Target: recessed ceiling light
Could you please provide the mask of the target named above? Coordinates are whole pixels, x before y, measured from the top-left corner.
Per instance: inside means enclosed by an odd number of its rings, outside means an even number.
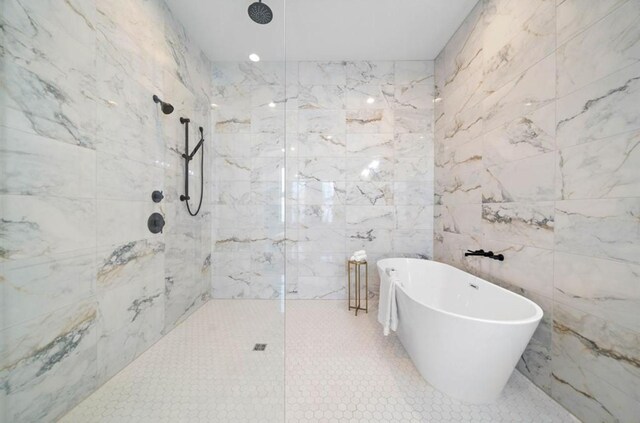
[[[253,62],[258,62],[260,61],[260,57],[257,54],[253,53],[249,55],[249,59]]]
[[[267,105],[271,108],[275,108],[276,106],[276,104],[272,101]]]
[[[210,107],[211,106],[212,108],[216,108],[219,106],[215,103],[211,103]]]
[[[367,98],[366,102],[369,104],[373,104],[375,101],[376,100],[372,97],[368,97],[370,98]]]

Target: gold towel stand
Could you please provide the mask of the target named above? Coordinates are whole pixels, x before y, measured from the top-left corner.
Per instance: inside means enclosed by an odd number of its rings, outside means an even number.
[[[368,313],[368,264],[366,260],[361,262],[348,260],[348,310],[355,309],[355,315],[357,316],[359,309]],[[364,266],[365,274],[365,308],[361,306],[362,289],[361,282],[361,270]],[[354,298],[352,302],[351,280],[352,280],[351,276],[352,266],[355,271],[354,282],[355,282],[354,293]]]

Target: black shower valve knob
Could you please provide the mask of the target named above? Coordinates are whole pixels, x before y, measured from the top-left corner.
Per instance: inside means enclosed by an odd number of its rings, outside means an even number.
[[[148,219],[148,228],[151,232],[155,234],[163,232],[163,228],[165,225],[165,221],[163,216],[159,213],[155,212],[150,215]]]
[[[154,203],[158,203],[162,201],[164,198],[163,191],[160,191],[156,190],[152,192],[152,196],[151,196]]]

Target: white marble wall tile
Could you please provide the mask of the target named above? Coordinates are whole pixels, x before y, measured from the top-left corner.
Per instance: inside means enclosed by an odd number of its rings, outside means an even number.
[[[634,106],[640,101],[640,65],[636,64],[597,81],[557,101],[557,145],[562,148],[577,144],[584,143],[639,129],[640,125]]]
[[[82,252],[77,252],[55,255],[49,258],[39,258],[20,260],[11,260],[3,264],[3,276],[2,293],[4,300],[1,328],[9,327],[82,301],[93,295],[95,287],[95,255],[92,249]]]
[[[369,228],[365,226],[361,226],[356,229],[347,229],[347,252],[352,252],[358,250],[364,249],[370,254],[373,252],[389,252],[392,248],[393,236],[394,230],[390,229],[373,228]],[[373,262],[375,260],[368,259]]]
[[[392,134],[347,134],[346,139],[346,150],[348,157],[391,157],[394,153],[394,138]]]
[[[487,1],[485,17],[486,22],[485,35],[483,43],[484,67],[484,82],[483,89],[487,92],[495,91],[511,79],[554,51],[556,46],[555,26],[555,17],[556,5],[554,0],[534,0],[521,4],[498,0]]]
[[[251,158],[235,157],[231,158],[225,157],[216,157],[214,161],[213,178],[219,181],[247,181],[251,180]]]
[[[299,83],[302,85],[346,85],[346,62],[322,62],[304,61],[299,63],[298,67],[299,77]]]
[[[3,135],[0,141],[0,153],[3,158],[3,177],[0,183],[0,193],[7,194],[41,195],[91,198],[95,196],[95,178],[96,154],[94,150],[75,146],[36,135],[32,133],[24,132],[6,127],[2,129]],[[65,172],[59,172],[62,167]]]
[[[560,199],[601,198],[624,197],[640,197],[640,150],[638,146],[640,142],[640,131],[634,131],[605,139],[569,147],[559,150],[557,161],[558,165],[556,183],[556,196]]]
[[[550,249],[554,246],[554,225],[557,229],[557,222],[554,222],[554,208],[552,202],[541,202],[537,203],[518,203],[482,204],[482,226],[484,238]],[[557,212],[555,218],[557,221]]]
[[[298,88],[299,91],[298,104],[299,109],[319,109],[340,110],[345,107],[345,95],[344,88],[339,85],[303,85]]]
[[[335,277],[325,276],[321,277],[309,276],[301,276],[293,287],[287,286],[288,290],[287,299],[294,299],[298,298],[307,299],[347,299],[346,277]]]
[[[551,84],[540,84],[539,80],[552,81],[556,72],[555,55],[550,55],[531,67],[511,81],[492,93],[483,101],[484,119],[484,129],[489,130],[501,126],[519,116],[525,115],[536,109],[551,103],[555,97],[555,86]]]
[[[434,85],[430,84],[428,85],[395,85],[392,107],[397,110],[433,110]]]
[[[305,180],[301,180],[294,183],[293,194],[300,205],[309,204],[337,205],[341,204],[345,204],[347,192],[345,182]]]
[[[556,18],[557,26],[557,41],[559,46],[577,34],[590,26],[626,2],[628,0],[607,0],[599,1],[589,5],[591,7],[583,7],[581,0],[563,0],[557,4]]]
[[[393,234],[393,242],[392,247],[394,255],[409,256],[432,259],[433,255],[433,249],[432,244],[433,233],[431,229],[412,229],[410,230],[396,230]]]
[[[393,194],[393,201],[395,205],[419,205],[424,204],[431,205],[434,201],[434,185],[433,181],[404,181],[400,182],[394,182],[392,190]]]
[[[396,226],[396,211],[394,207],[390,206],[348,206],[346,210],[346,223],[348,227],[355,228],[365,227],[368,228],[375,228],[394,229]]]
[[[224,107],[215,109],[212,115],[212,126],[215,133],[250,133],[252,126],[252,115],[250,110],[239,108],[227,108]]]
[[[295,109],[298,99],[298,87],[295,85],[289,85],[285,86],[279,85],[259,85],[249,89],[251,94],[251,108],[256,109],[276,110]],[[247,107],[245,104],[241,107]]]
[[[409,230],[410,229],[433,229],[433,206],[429,205],[428,206],[420,205],[416,206],[412,205],[410,206],[396,206],[396,227],[399,229]]]
[[[132,240],[148,239],[156,236],[148,230],[146,223],[149,215],[157,210],[157,206],[151,201],[146,202],[142,201],[138,202],[115,200],[97,200],[97,212],[94,218],[96,223],[97,228],[96,233],[98,246],[112,246],[124,244]],[[168,220],[166,230],[176,223]]]
[[[394,62],[390,61],[350,61],[346,63],[346,83],[348,88],[352,88],[363,85],[384,85],[394,83]]]
[[[451,233],[471,235],[479,238],[482,234],[481,218],[482,214],[482,204],[451,204],[449,205],[438,206],[438,224],[435,228],[440,231]]]
[[[348,133],[356,133],[373,134],[394,133],[394,114],[391,110],[385,109],[361,109],[359,110],[348,110],[346,113],[346,129]]]
[[[346,160],[343,158],[301,158],[298,163],[298,175],[300,179],[309,180],[314,180],[320,182],[329,182],[343,179],[346,167]]]
[[[636,64],[640,61],[640,30],[636,22],[640,16],[640,8],[637,0],[632,0],[619,7],[599,21],[558,48],[557,55],[557,88],[558,96],[563,96],[625,67]],[[595,56],[599,60],[592,60]]]
[[[344,228],[311,228],[299,230],[299,238],[297,242],[297,247],[301,253],[327,252],[334,253],[345,253],[348,251],[345,240],[346,238],[346,233]]]
[[[413,133],[426,133],[433,130],[433,109],[418,110],[410,109],[397,109],[393,111],[394,123],[394,130],[396,134]]]
[[[151,193],[155,190],[163,191],[165,167],[162,163],[147,164],[112,156],[106,153],[99,151],[97,153],[97,170],[96,185],[99,198],[104,199],[125,200],[140,201],[150,198]],[[82,178],[89,178],[92,176],[87,175]]]
[[[418,85],[422,84],[427,85],[433,85],[434,64],[433,61],[396,61],[394,64],[394,83],[400,85]]]
[[[285,111],[274,109],[267,108],[269,109],[253,109],[251,113],[251,132],[254,134],[259,133],[280,134],[284,133],[286,129],[285,124],[285,118],[286,120]]]
[[[553,200],[555,192],[554,173],[556,158],[555,152],[540,155],[486,168],[482,178],[482,192],[483,202],[490,203],[521,201],[538,201]]]
[[[347,109],[373,109],[392,108],[394,101],[394,85],[389,84],[385,85],[368,85],[359,85],[353,88],[349,88],[346,90],[345,105]]]
[[[300,110],[298,113],[298,133],[316,133],[326,135],[333,135],[344,134],[346,131],[345,116],[345,111],[331,110]]]
[[[54,420],[83,398],[96,387],[96,345],[98,312],[95,301],[85,300],[68,307],[63,308],[30,321],[4,330],[0,336],[3,340],[0,365],[2,369],[3,387],[0,400],[10,406],[6,409],[8,421],[47,421]]]
[[[551,350],[550,346],[545,345],[535,340],[531,340],[518,362],[516,368],[547,394],[551,394]]]
[[[394,162],[392,159],[385,157],[375,157],[371,158],[359,157],[352,157],[347,159],[347,166],[346,179],[349,181],[378,181],[376,182],[386,181],[391,182],[394,178]]]
[[[2,255],[2,260],[28,258],[82,250],[95,247],[96,237],[96,205],[94,200],[84,199],[71,199],[59,197],[50,197],[6,195],[0,196],[3,212],[3,218],[0,224],[1,231],[4,235]]]
[[[434,179],[434,170],[433,159],[425,157],[424,158],[419,157],[415,158],[395,158],[394,180],[399,181],[430,181]]]
[[[482,143],[480,139],[476,139],[451,149],[446,145],[438,145],[437,154],[435,160],[435,164],[437,167],[447,171],[447,173],[455,174],[470,173],[472,172],[479,173],[484,170],[482,152]]]
[[[640,266],[633,263],[601,259],[561,252],[555,252],[555,270],[554,277],[555,299],[572,307],[640,333],[640,288],[637,283],[637,278],[640,273]]]
[[[211,149],[215,157],[250,157],[252,148],[252,136],[249,134],[216,134],[213,136]]]
[[[456,147],[478,138],[483,134],[483,112],[482,103],[478,103],[477,105],[466,108],[459,112],[451,113],[445,112],[445,116],[442,121],[441,129],[438,130],[442,133],[443,142],[450,147]]]
[[[640,202],[634,198],[627,199],[573,200],[556,202],[555,219],[555,246],[556,250],[599,257],[629,261],[640,264],[640,246],[637,241],[638,237],[638,215],[640,215]]]
[[[347,183],[346,204],[351,205],[366,206],[390,206],[395,203],[394,196],[394,188],[391,182],[363,181]]]
[[[394,149],[396,158],[404,157],[408,158],[425,157],[429,157],[433,158],[434,154],[433,138],[433,134],[429,132],[422,134],[408,133],[400,134],[396,134],[394,138]]]
[[[581,374],[588,378],[597,378],[619,388],[636,401],[640,401],[640,394],[635,388],[639,370],[637,365],[640,341],[638,333],[627,330],[610,322],[605,321],[564,305],[556,303],[554,310],[553,365],[553,372],[565,380],[570,380]]]
[[[322,226],[320,227],[328,226],[343,227],[345,224],[345,217],[346,215],[345,206],[309,205],[300,205],[297,209],[297,216],[287,215],[289,219],[294,221],[297,226],[302,229]]]
[[[347,147],[348,138],[343,134],[334,134],[299,133],[297,136],[297,153],[298,157],[344,157]],[[288,138],[286,142],[290,142]]]
[[[437,204],[480,204],[482,199],[481,193],[482,187],[480,177],[476,171],[456,174],[445,174],[435,180],[435,200]]]

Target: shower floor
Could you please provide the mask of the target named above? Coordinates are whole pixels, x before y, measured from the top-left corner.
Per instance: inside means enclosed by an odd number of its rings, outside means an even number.
[[[515,371],[500,400],[493,405],[466,405],[450,398],[436,390],[423,380],[395,336],[383,337],[374,312],[356,317],[346,310],[345,301],[319,300],[290,300],[286,302],[267,300],[211,300],[191,316],[65,416],[61,422],[222,422],[243,421],[266,422],[326,422],[350,421],[372,422],[576,422],[572,416],[519,373]],[[253,351],[254,344],[267,344],[265,351]],[[286,306],[286,323],[283,313]]]

